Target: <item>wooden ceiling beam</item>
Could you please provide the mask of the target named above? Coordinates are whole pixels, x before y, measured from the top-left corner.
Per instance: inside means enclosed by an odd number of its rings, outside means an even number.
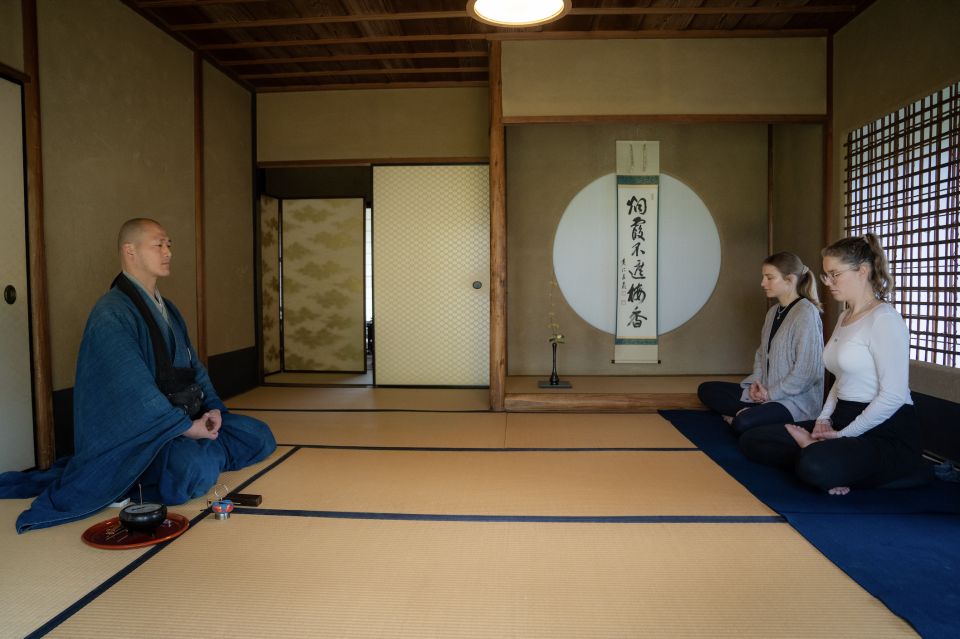
[[[220,64],[226,67],[283,64],[323,62],[343,62],[412,59],[478,58],[484,58],[488,56],[487,51],[452,51],[450,52],[430,52],[408,53],[338,55],[280,58],[263,58],[225,61]]]
[[[735,14],[758,15],[799,14],[819,14],[852,13],[857,11],[857,7],[851,3],[840,5],[809,5],[791,6],[787,5],[765,6],[739,6],[735,5],[719,6],[654,7],[578,8],[572,8],[566,15],[570,16],[577,15],[688,15]]]
[[[663,31],[593,31],[589,32],[575,31],[514,32],[507,33],[428,35],[339,38],[331,38],[308,40],[259,41],[255,40],[227,43],[196,45],[196,49],[202,51],[237,50],[263,48],[280,48],[314,46],[330,46],[401,42],[454,41],[561,39],[618,39],[727,38],[814,37],[826,37],[830,32],[826,29],[701,29],[697,30]]]
[[[230,69],[224,68],[214,54],[203,54],[197,46],[195,42],[186,35],[169,32],[167,25],[152,11],[140,7],[135,0],[122,0],[120,1],[162,31],[169,33],[169,35],[188,49],[200,53],[206,61],[242,86],[249,91],[254,92],[254,87],[239,79],[237,75]]]
[[[359,31],[362,37],[377,37],[406,35],[401,23],[393,22],[381,22],[365,21],[354,24],[354,28]],[[365,0],[340,0],[343,8],[349,15],[362,15],[380,10],[389,11],[381,3],[372,3]],[[381,68],[390,69],[406,66],[407,63],[394,59],[381,59],[380,64]],[[407,45],[401,44],[394,49],[404,50]]]
[[[598,39],[652,39],[749,38],[825,37],[830,34],[827,29],[749,29],[729,30],[713,29],[691,30],[657,30],[652,29],[635,31],[555,31],[533,32],[507,32],[487,34],[488,40],[539,40]]]
[[[412,88],[453,88],[476,87],[486,87],[489,82],[485,81],[461,81],[411,82],[346,83],[317,84],[301,85],[288,85],[272,87],[257,87],[256,93],[290,92],[344,90],[395,89],[401,88],[405,89]]]
[[[451,19],[468,18],[467,11],[432,11],[399,13],[323,16],[253,20],[232,22],[226,21],[177,25],[169,25],[169,29],[180,32],[186,31],[262,28],[267,27],[299,26],[321,24],[348,23],[375,21],[397,21]]]
[[[167,28],[175,32],[276,27],[359,22],[458,19],[470,17],[465,11],[432,11],[304,17],[238,21],[223,21],[174,25],[168,24]],[[757,6],[665,7],[583,8],[570,10],[568,16],[685,15],[741,14],[748,15],[783,15],[856,13],[856,5],[838,5],[786,6]]]
[[[305,77],[342,77],[376,75],[420,75],[446,73],[452,74],[459,73],[488,73],[488,66],[471,66],[469,67],[422,68],[404,68],[343,70],[288,72],[265,73],[259,74],[244,74],[239,77],[248,80],[254,80]]]
[[[666,30],[684,30],[688,29],[693,20],[699,15],[695,12],[691,12],[683,14],[667,16],[663,24],[662,28]],[[693,0],[692,4],[688,5],[692,8],[703,8],[704,0]]]
[[[136,0],[137,6],[144,9],[149,9],[169,7],[200,7],[214,5],[263,3],[267,0]]]
[[[311,46],[363,45],[368,44],[402,42],[455,41],[483,41],[488,38],[487,34],[442,34],[432,35],[390,36],[335,38],[272,41],[248,41],[203,45],[198,45],[197,49],[205,51],[228,50],[260,48],[279,48]]]

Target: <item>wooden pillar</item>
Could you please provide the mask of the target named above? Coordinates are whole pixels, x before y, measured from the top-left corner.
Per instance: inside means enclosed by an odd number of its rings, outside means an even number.
[[[833,34],[827,36],[826,77],[826,116],[823,126],[822,144],[823,148],[822,205],[822,230],[823,246],[827,246],[834,241],[835,218],[832,205],[833,174],[834,166],[833,116],[833,67],[834,61]],[[840,306],[827,293],[824,297],[824,327],[833,327],[838,319]],[[810,266],[820,271],[820,264]]]
[[[489,82],[490,108],[490,137],[489,162],[490,180],[490,349],[489,366],[490,402],[491,410],[503,412],[504,406],[507,354],[506,347],[507,319],[506,294],[507,268],[505,190],[505,139],[502,113],[501,41],[493,40],[490,47]]]
[[[767,127],[767,233],[767,255],[772,255],[774,251],[773,247],[774,241],[774,199],[775,177],[774,146],[774,129],[773,124],[768,124]]]
[[[38,469],[48,469],[56,459],[52,397],[51,355],[45,249],[39,72],[38,34],[36,0],[22,0],[24,64],[27,80],[24,85],[24,113],[25,117],[29,269],[29,286],[32,311],[30,315],[32,356],[36,458]]]
[[[205,260],[204,205],[204,136],[203,69],[203,60],[199,53],[194,52],[193,58],[194,82],[194,138],[195,172],[195,238],[197,329],[196,348],[198,357],[206,366],[207,360],[205,285]]]
[[[833,164],[833,35],[827,37],[826,102],[826,116],[823,127],[823,242],[825,246],[831,243],[834,239],[834,218],[832,210]]]

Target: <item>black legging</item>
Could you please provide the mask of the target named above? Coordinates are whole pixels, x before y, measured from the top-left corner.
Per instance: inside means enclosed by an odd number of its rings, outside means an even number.
[[[826,490],[836,487],[879,487],[910,475],[916,471],[921,461],[921,449],[918,426],[913,405],[905,404],[887,420],[858,437],[844,437],[816,442],[801,449],[783,425],[769,425],[752,429],[739,439],[740,450],[750,459],[768,465],[794,470],[802,481]],[[839,400],[832,416],[834,429],[839,430],[852,422],[868,404]],[[810,432],[813,428],[815,421],[805,421],[797,424]]]
[[[740,398],[743,390],[739,384],[719,381],[709,381],[701,384],[698,388],[698,396],[701,402],[709,408],[725,416],[733,417],[732,427],[739,434],[762,425],[787,423],[793,421],[793,417],[783,405],[777,402],[768,402],[761,404],[742,402]]]

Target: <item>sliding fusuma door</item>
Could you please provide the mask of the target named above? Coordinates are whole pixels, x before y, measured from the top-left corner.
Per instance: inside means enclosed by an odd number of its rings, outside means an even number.
[[[484,386],[489,384],[489,194],[487,165],[431,166],[388,166],[374,167],[373,228],[373,284],[376,367],[375,373],[377,385]]]
[[[286,371],[349,372],[366,372],[365,340],[364,249],[364,203],[362,198],[340,199],[283,199],[280,208],[280,223],[282,242],[281,260],[282,368]]]
[[[281,372],[280,305],[280,290],[279,269],[280,265],[279,242],[279,200],[266,195],[261,195],[259,206],[260,215],[261,295],[262,366],[264,374]]]

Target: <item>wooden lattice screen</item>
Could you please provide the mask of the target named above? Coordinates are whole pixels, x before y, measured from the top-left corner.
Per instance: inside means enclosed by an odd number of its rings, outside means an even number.
[[[956,83],[851,132],[845,145],[847,166],[845,229],[848,235],[861,235],[869,231],[876,234],[885,248],[896,283],[894,301],[911,330],[911,359],[958,368],[958,250],[960,227],[960,83]]]

